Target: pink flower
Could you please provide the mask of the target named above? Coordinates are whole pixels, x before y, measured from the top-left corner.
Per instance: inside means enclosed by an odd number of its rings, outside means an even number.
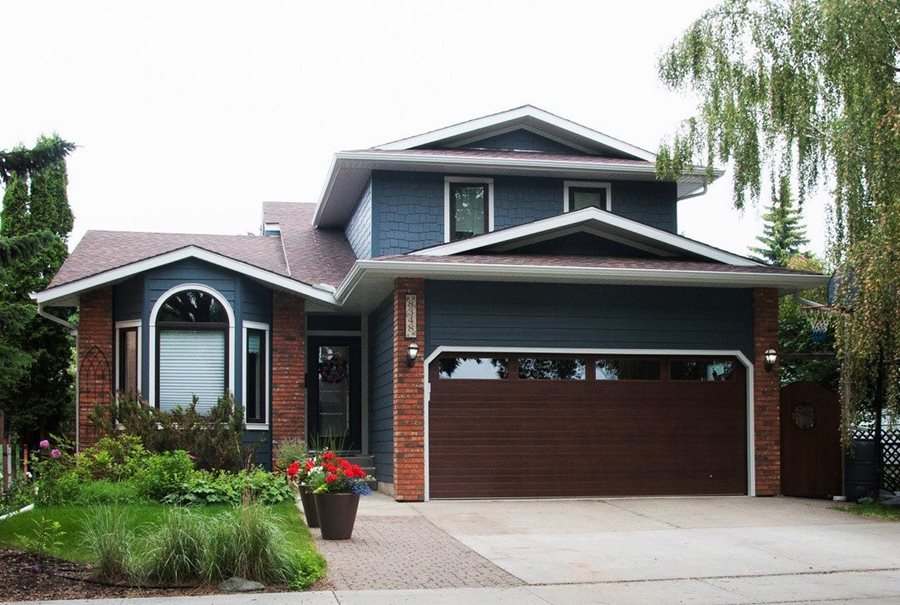
[[[60,458],[62,452],[58,449],[54,449],[52,450],[51,451],[51,457],[55,459]]]
[[[50,445],[49,441],[45,439],[39,442],[39,446],[41,449],[45,449],[50,447]]]

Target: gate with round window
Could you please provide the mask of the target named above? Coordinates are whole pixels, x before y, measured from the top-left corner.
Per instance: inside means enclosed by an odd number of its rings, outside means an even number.
[[[783,495],[817,498],[830,497],[842,493],[841,477],[842,473],[840,435],[840,412],[838,398],[835,393],[817,384],[809,382],[796,382],[782,388],[780,396],[781,414],[781,469],[782,483],[781,490]]]

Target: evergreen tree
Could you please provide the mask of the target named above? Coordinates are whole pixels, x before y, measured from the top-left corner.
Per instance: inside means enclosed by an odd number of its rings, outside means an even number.
[[[67,256],[66,239],[74,221],[66,195],[67,180],[64,157],[73,149],[72,145],[54,136],[41,138],[32,150],[20,149],[0,153],[0,176],[6,183],[0,227],[0,368],[0,408],[7,413],[13,430],[28,440],[55,429],[72,403],[72,382],[69,371],[73,341],[65,329],[38,316],[29,295],[46,287]]]
[[[786,267],[790,258],[799,253],[801,248],[808,243],[802,223],[802,218],[799,210],[793,205],[790,188],[790,182],[786,179],[781,179],[778,194],[773,196],[772,206],[763,216],[764,222],[763,235],[756,238],[762,246],[749,248],[755,260],[777,266]]]
[[[747,196],[757,200],[765,177],[774,182],[794,178],[800,204],[810,189],[824,183],[832,193],[830,262],[844,275],[840,294],[844,313],[835,315],[845,419],[851,421],[873,398],[900,416],[900,254],[896,253],[900,235],[900,89],[900,3],[895,0],[725,0],[699,17],[660,58],[659,75],[666,85],[698,94],[699,102],[695,116],[685,121],[673,140],[662,145],[657,156],[657,171],[668,178],[683,175],[700,158],[711,169],[717,163],[733,161],[735,207],[742,208]]]

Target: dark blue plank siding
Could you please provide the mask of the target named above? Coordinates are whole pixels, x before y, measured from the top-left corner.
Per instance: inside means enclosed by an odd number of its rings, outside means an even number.
[[[369,317],[368,329],[369,333],[369,412],[369,451],[375,457],[376,479],[383,482],[393,483],[393,338],[394,324],[392,304],[392,298],[388,297]]]
[[[522,284],[518,283],[498,284],[463,282],[426,281],[426,355],[442,345],[500,347],[565,348],[704,349],[739,350],[752,359],[752,303],[750,290],[587,285]]]

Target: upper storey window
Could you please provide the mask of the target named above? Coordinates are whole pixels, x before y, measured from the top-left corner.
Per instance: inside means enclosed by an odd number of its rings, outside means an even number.
[[[580,210],[590,207],[594,207],[607,211],[611,211],[611,189],[609,183],[570,181],[564,181],[564,212],[570,212]]]
[[[485,234],[493,229],[493,181],[489,179],[482,179],[463,177],[446,177],[445,182],[445,242],[451,242]]]

